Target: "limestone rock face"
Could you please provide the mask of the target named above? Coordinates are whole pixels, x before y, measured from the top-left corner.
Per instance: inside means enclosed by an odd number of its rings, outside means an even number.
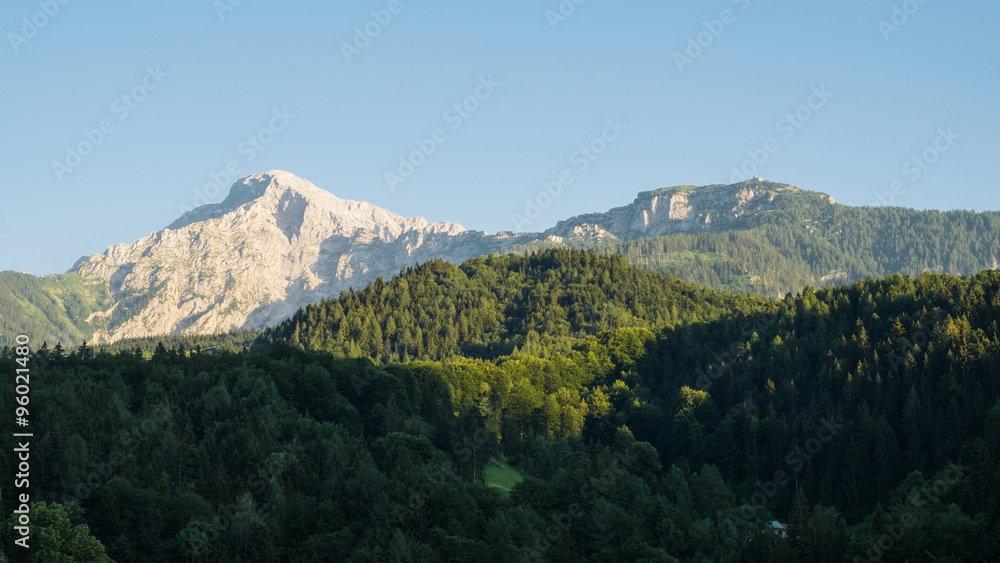
[[[86,278],[107,282],[115,302],[108,331],[96,337],[103,341],[163,334],[224,332],[234,328],[264,327],[288,318],[296,309],[352,287],[361,288],[380,274],[387,277],[410,265],[436,258],[457,262],[499,250],[517,241],[518,237],[485,235],[453,223],[429,223],[421,218],[405,218],[367,203],[341,199],[287,172],[274,171],[238,180],[224,202],[202,206],[186,214],[165,229],[129,245],[116,245],[77,264],[74,269]]]
[[[621,240],[654,237],[677,233],[715,231],[731,228],[735,222],[747,216],[766,212],[777,208],[777,200],[783,193],[799,193],[798,188],[759,180],[750,180],[739,184],[698,187],[681,186],[640,193],[632,204],[601,213],[582,215],[559,223],[545,234],[568,238],[587,233],[598,233],[602,236],[613,236]],[[832,198],[822,194],[823,202],[833,203]]]
[[[199,206],[164,229],[131,244],[116,245],[99,254],[82,259],[72,268],[88,281],[107,284],[115,305],[100,315],[111,318],[107,328],[93,338],[103,342],[165,334],[199,334],[224,332],[236,328],[262,328],[289,318],[298,308],[352,288],[361,288],[381,274],[387,278],[409,266],[437,258],[456,263],[521,244],[565,245],[603,239],[630,239],[723,228],[743,215],[774,209],[776,195],[793,187],[752,181],[729,186],[667,188],[641,193],[631,205],[564,221],[542,233],[488,235],[453,223],[430,223],[421,218],[405,218],[367,203],[341,199],[288,172],[274,171],[237,180],[224,202]]]

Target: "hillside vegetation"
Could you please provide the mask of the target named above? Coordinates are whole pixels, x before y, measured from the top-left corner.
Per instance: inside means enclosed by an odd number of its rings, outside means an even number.
[[[631,205],[568,219],[546,232],[493,237],[451,225],[399,236],[388,243],[378,234],[421,225],[360,202],[353,207],[287,172],[261,175],[269,187],[260,194],[253,176],[235,185],[226,205],[206,206],[191,223],[184,221],[132,245],[121,245],[78,264],[78,273],[40,278],[9,272],[0,273],[0,322],[13,331],[30,329],[40,339],[70,347],[84,340],[116,341],[126,338],[157,338],[162,334],[191,336],[236,328],[261,330],[322,298],[340,302],[341,290],[356,289],[418,261],[433,263],[444,258],[457,262],[476,256],[522,254],[554,247],[596,250],[599,254],[620,255],[646,271],[673,275],[687,283],[733,293],[779,298],[807,287],[827,287],[896,274],[948,273],[959,276],[996,268],[1000,262],[1000,213],[946,212],[884,207],[850,207],[834,203],[828,196],[782,184],[755,180],[727,186],[675,187],[640,193]],[[574,332],[589,326],[606,328],[634,321],[637,313],[649,324],[677,320],[668,309],[658,318],[617,302],[586,312],[603,320],[569,321]],[[368,339],[357,339],[365,352],[393,358],[422,357],[426,352],[407,331],[403,340],[377,346]],[[281,201],[290,197],[314,211],[293,220],[300,232],[310,232],[310,241],[289,238],[276,222]],[[280,273],[287,257],[313,253],[317,247],[322,249],[311,266],[302,266],[295,280]],[[481,345],[490,346],[492,326],[484,324]],[[498,314],[506,314],[508,296],[500,296]],[[238,218],[246,230],[235,234],[229,227]],[[469,287],[487,288],[491,280],[472,280]],[[213,213],[231,213],[232,217],[211,219]],[[308,335],[321,341],[337,335]],[[445,335],[451,347],[458,335]],[[593,281],[581,278],[573,282],[584,285]],[[555,335],[559,327],[544,327]],[[469,318],[466,322],[494,322]]]
[[[45,458],[32,468],[32,496],[64,508],[73,524],[83,524],[117,561],[706,561],[979,561],[1000,559],[1000,274],[898,276],[815,290],[773,301],[700,289],[641,271],[617,259],[572,251],[549,251],[539,255],[475,260],[458,267],[434,262],[305,311],[264,337],[259,354],[201,353],[161,347],[152,355],[36,351],[30,360],[40,376],[31,387],[35,423],[46,430],[32,447]],[[402,328],[371,337],[397,315],[407,330],[420,329],[424,337],[407,345]],[[787,537],[771,530],[772,519],[790,525]],[[5,355],[0,367],[12,373],[16,363]],[[0,471],[13,472],[9,455],[0,460]]]
[[[68,345],[90,339],[95,332],[108,324],[106,312],[112,305],[113,301],[107,288],[97,284],[84,283],[78,274],[72,273],[57,276],[52,275],[39,278],[29,274],[5,271],[0,273],[0,339],[9,339],[18,334],[31,334],[39,342],[47,341],[52,345],[61,342]],[[0,340],[0,345],[11,344],[5,340]]]
[[[390,361],[407,361],[411,359],[437,359],[458,354],[476,357],[494,357],[518,349],[540,350],[549,344],[566,344],[578,338],[613,329],[631,327],[652,329],[713,320],[740,310],[746,315],[769,307],[763,299],[726,294],[635,268],[620,256],[556,249],[539,254],[494,256],[470,260],[458,267],[438,260],[404,271],[389,284],[380,278],[363,289],[307,307],[269,333],[269,339],[285,338],[292,344],[345,356],[363,356]]]
[[[626,240],[606,239],[559,243],[624,255],[630,262],[647,270],[675,275],[684,281],[726,291],[776,297],[798,292],[807,286],[819,287],[840,285],[865,279],[900,274],[915,276],[926,272],[971,275],[986,269],[996,269],[1000,260],[1000,212],[927,211],[890,207],[851,207],[820,200],[811,192],[782,193],[778,208],[730,220],[723,229]],[[552,240],[511,247],[514,252],[537,250],[553,246]]]

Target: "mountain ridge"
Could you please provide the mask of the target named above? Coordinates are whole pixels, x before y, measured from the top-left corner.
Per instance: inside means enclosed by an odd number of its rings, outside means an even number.
[[[836,204],[831,196],[817,192],[808,192],[789,185],[765,181],[760,178],[730,185],[718,184],[703,186],[676,186],[641,192],[631,204],[611,209],[607,212],[584,214],[561,221],[543,234],[565,237],[579,236],[583,232],[589,231],[599,237],[610,235],[622,240],[651,237],[677,233],[707,231],[722,221],[723,228],[731,223],[733,217],[738,218],[748,213],[760,213],[775,208],[775,200],[786,194],[811,194],[832,204]]]
[[[87,280],[98,280],[109,285],[116,302],[106,334],[97,334],[102,341],[158,334],[223,332],[235,328],[263,327],[289,317],[297,308],[367,281],[369,271],[383,276],[416,260],[442,256],[459,262],[480,249],[463,251],[464,246],[483,235],[454,223],[430,223],[422,218],[405,218],[367,203],[341,199],[287,172],[275,171],[238,180],[224,201],[195,208],[167,227],[131,244],[116,245],[77,264],[74,270]],[[424,251],[429,246],[440,250],[432,255]]]
[[[297,309],[429,260],[440,259],[457,264],[479,256],[560,246],[590,248],[622,254],[635,264],[713,288],[775,297],[806,286],[850,282],[872,274],[933,272],[972,273],[995,266],[1000,255],[1000,214],[939,214],[894,208],[853,208],[836,203],[831,196],[757,178],[732,185],[676,186],[640,192],[632,203],[603,212],[571,217],[540,233],[485,232],[466,229],[459,224],[407,218],[365,202],[342,199],[289,172],[271,171],[237,180],[224,200],[192,209],[165,228],[129,244],[119,244],[78,261],[67,275],[48,281],[19,277],[8,282],[18,287],[0,313],[14,323],[30,319],[42,338],[105,342],[167,334],[205,334],[271,326],[290,317]],[[62,293],[86,292],[86,298],[65,300]]]

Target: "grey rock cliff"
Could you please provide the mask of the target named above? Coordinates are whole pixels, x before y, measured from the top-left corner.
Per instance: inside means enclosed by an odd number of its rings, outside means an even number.
[[[106,283],[114,300],[108,328],[95,335],[95,340],[107,342],[128,338],[168,334],[220,333],[235,328],[261,328],[288,318],[296,309],[352,287],[360,288],[379,275],[388,277],[407,266],[437,258],[458,263],[473,257],[489,254],[514,245],[542,241],[553,244],[607,237],[625,239],[709,230],[748,213],[760,213],[772,208],[783,190],[796,190],[788,186],[750,182],[729,186],[667,188],[641,194],[631,205],[564,221],[544,233],[490,235],[467,230],[455,223],[429,223],[421,218],[405,218],[367,203],[341,199],[288,172],[274,171],[238,180],[222,203],[204,205],[187,213],[166,228],[129,245],[117,245],[77,263],[73,269],[90,282]]]

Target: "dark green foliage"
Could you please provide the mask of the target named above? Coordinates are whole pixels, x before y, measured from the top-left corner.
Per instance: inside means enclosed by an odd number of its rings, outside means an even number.
[[[55,503],[36,502],[30,504],[28,527],[30,532],[25,536],[15,527],[23,527],[19,514],[12,515],[0,525],[0,536],[7,556],[0,555],[0,559],[6,561],[32,563],[74,563],[78,562],[111,563],[104,546],[91,534],[87,525],[73,522],[65,507]]]
[[[162,345],[164,354],[168,349],[178,350],[182,354],[185,350],[198,353],[220,353],[224,352],[237,353],[248,351],[260,338],[264,331],[254,329],[231,330],[223,334],[201,335],[167,335],[152,337],[126,339],[110,344],[99,345],[100,349],[109,353],[132,352],[147,357],[156,353],[157,346]]]
[[[84,283],[78,274],[72,273],[59,276],[52,275],[39,278],[29,274],[5,271],[0,273],[0,346],[10,344],[17,334],[29,334],[37,342],[47,341],[51,346],[61,342],[67,345],[91,338],[95,331],[107,327],[107,319],[95,314],[111,308],[112,299],[106,287]]]
[[[696,232],[625,241],[609,240],[583,243],[577,246],[623,255],[632,263],[647,270],[672,274],[685,281],[717,289],[772,297],[800,291],[807,286],[822,287],[895,274],[919,275],[924,272],[970,275],[988,268],[996,268],[1000,255],[1000,212],[924,211],[893,207],[852,207],[831,203],[820,194],[802,191],[777,193],[772,208],[726,221],[725,217],[713,216],[713,232]],[[512,247],[514,252],[544,248],[552,244],[543,242],[525,246]],[[765,183],[773,188],[780,185]]]
[[[151,355],[36,351],[32,356],[32,500],[61,503],[119,561],[823,561],[992,560],[1000,554],[1000,360],[1000,274],[896,276],[816,291],[810,287],[781,301],[723,294],[640,271],[618,259],[554,250],[537,256],[478,259],[459,268],[435,262],[305,311],[267,336],[258,353],[206,353],[159,344]],[[369,317],[371,330],[397,315],[409,327],[442,337],[405,362],[392,360],[407,349],[384,331],[376,361],[357,353],[369,333],[353,331]],[[493,460],[523,477],[509,492],[486,486],[483,473]],[[18,366],[9,352],[0,357],[0,370],[10,374]],[[617,316],[586,315],[603,304],[617,308]],[[772,531],[772,519],[791,525],[786,537]],[[13,405],[12,386],[0,387],[2,404]],[[12,475],[13,456],[3,456],[0,471]],[[322,350],[312,350],[303,335],[319,338]],[[452,342],[441,335],[467,322]]]
[[[345,293],[335,300],[326,300],[306,308],[268,334],[269,339],[285,338],[293,345],[316,350],[326,350],[341,356],[364,356],[391,361],[441,358],[459,354],[469,357],[493,358],[519,350],[538,353],[544,348],[608,330],[627,327],[656,328],[715,319],[739,309],[746,313],[764,308],[764,300],[726,295],[635,268],[619,256],[556,249],[537,254],[494,256],[470,260],[458,267],[438,260],[405,271],[387,284],[380,278],[361,291]]]

